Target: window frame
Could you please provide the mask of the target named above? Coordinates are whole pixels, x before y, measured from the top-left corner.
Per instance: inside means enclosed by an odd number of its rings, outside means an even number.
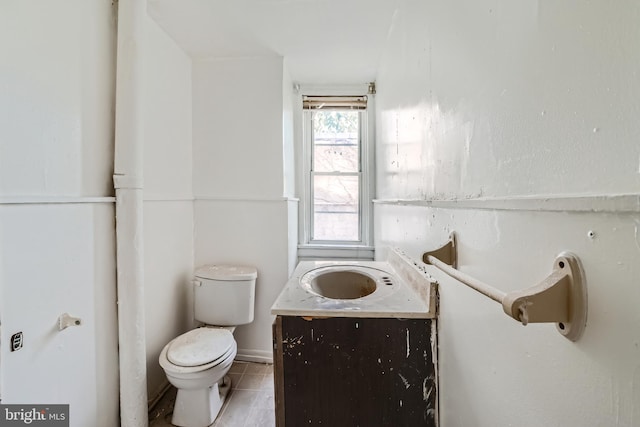
[[[340,87],[330,88],[301,88],[299,92],[299,107],[301,150],[299,158],[300,187],[299,226],[299,254],[300,258],[340,257],[362,259],[373,259],[373,212],[374,180],[374,128],[375,108],[374,95],[368,92],[368,85],[362,85],[356,89]],[[360,239],[356,241],[328,240],[312,240],[312,234],[314,217],[313,203],[313,135],[312,110],[303,110],[302,105],[302,99],[304,95],[315,96],[367,96],[367,108],[359,111],[360,140],[359,203],[360,201],[359,228]]]

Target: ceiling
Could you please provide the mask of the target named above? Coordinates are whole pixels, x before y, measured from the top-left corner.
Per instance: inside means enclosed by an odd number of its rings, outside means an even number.
[[[283,56],[293,81],[305,84],[349,84],[364,83],[375,80],[379,60],[392,24],[396,6],[396,0],[148,0],[148,13],[178,44],[187,53],[194,58],[264,56]]]

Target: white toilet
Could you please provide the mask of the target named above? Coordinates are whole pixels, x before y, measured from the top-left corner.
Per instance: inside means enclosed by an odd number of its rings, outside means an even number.
[[[227,265],[211,265],[200,268],[195,272],[194,289],[194,316],[203,326],[187,332],[168,343],[161,352],[159,362],[166,374],[169,382],[178,389],[171,424],[184,427],[205,427],[213,423],[230,388],[230,379],[225,377],[236,355],[237,346],[232,333],[236,326],[252,322],[254,317],[255,287],[257,272],[255,267]]]

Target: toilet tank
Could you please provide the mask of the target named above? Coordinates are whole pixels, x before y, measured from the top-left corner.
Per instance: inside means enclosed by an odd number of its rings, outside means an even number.
[[[255,292],[255,284],[257,276],[257,271],[254,267],[237,265],[207,265],[196,270],[194,285],[194,316],[196,320],[208,325],[223,326],[233,326],[245,324],[252,322],[254,318]]]

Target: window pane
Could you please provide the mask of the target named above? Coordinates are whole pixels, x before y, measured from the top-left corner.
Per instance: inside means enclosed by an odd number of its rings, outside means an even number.
[[[316,175],[313,180],[314,202],[314,215],[313,240],[328,240],[359,241],[359,176],[320,176]]]
[[[312,169],[317,172],[359,172],[360,168],[359,161],[359,113],[355,111],[321,111],[313,112],[313,123],[314,127],[313,140],[313,164]]]

